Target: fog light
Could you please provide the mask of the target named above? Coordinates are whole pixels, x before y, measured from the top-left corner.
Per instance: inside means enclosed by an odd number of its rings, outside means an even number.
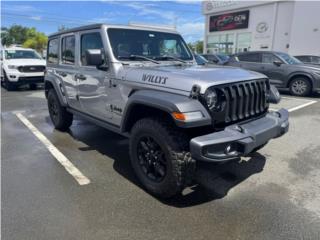
[[[231,145],[227,145],[227,147],[225,149],[225,154],[229,154],[231,151]]]
[[[238,154],[238,150],[237,143],[232,143],[228,144],[225,148],[224,153],[227,155],[234,155]]]
[[[14,75],[9,75],[10,78],[16,78],[16,76]]]

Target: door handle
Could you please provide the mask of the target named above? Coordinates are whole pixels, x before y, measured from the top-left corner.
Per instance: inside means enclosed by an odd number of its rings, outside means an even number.
[[[86,80],[86,77],[82,74],[77,74],[76,73],[75,78],[81,80],[82,81]]]
[[[67,75],[67,73],[66,72],[58,71],[57,70],[57,74],[63,77],[66,77]]]

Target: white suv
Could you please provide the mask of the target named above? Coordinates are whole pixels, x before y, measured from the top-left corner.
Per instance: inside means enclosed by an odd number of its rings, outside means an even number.
[[[38,83],[44,83],[44,74],[46,62],[41,57],[37,52],[32,49],[23,48],[19,47],[11,47],[9,48],[4,48],[0,50],[0,57],[1,79],[1,85],[5,87],[8,90],[14,90],[17,86],[27,84],[29,85],[31,89],[35,89]]]

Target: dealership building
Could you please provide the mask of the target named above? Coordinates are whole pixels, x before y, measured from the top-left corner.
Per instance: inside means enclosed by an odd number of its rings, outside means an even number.
[[[244,51],[264,50],[281,51],[294,55],[311,54],[320,56],[320,1],[236,1],[232,0],[218,1],[213,0],[211,1],[203,1],[202,6],[202,11],[205,16],[205,25],[204,48],[204,53],[222,53],[229,54]]]

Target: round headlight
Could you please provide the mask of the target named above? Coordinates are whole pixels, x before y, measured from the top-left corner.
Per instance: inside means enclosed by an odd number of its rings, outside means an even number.
[[[212,89],[207,89],[207,90],[204,95],[207,106],[211,109],[216,107],[218,103],[218,99],[216,90]]]

